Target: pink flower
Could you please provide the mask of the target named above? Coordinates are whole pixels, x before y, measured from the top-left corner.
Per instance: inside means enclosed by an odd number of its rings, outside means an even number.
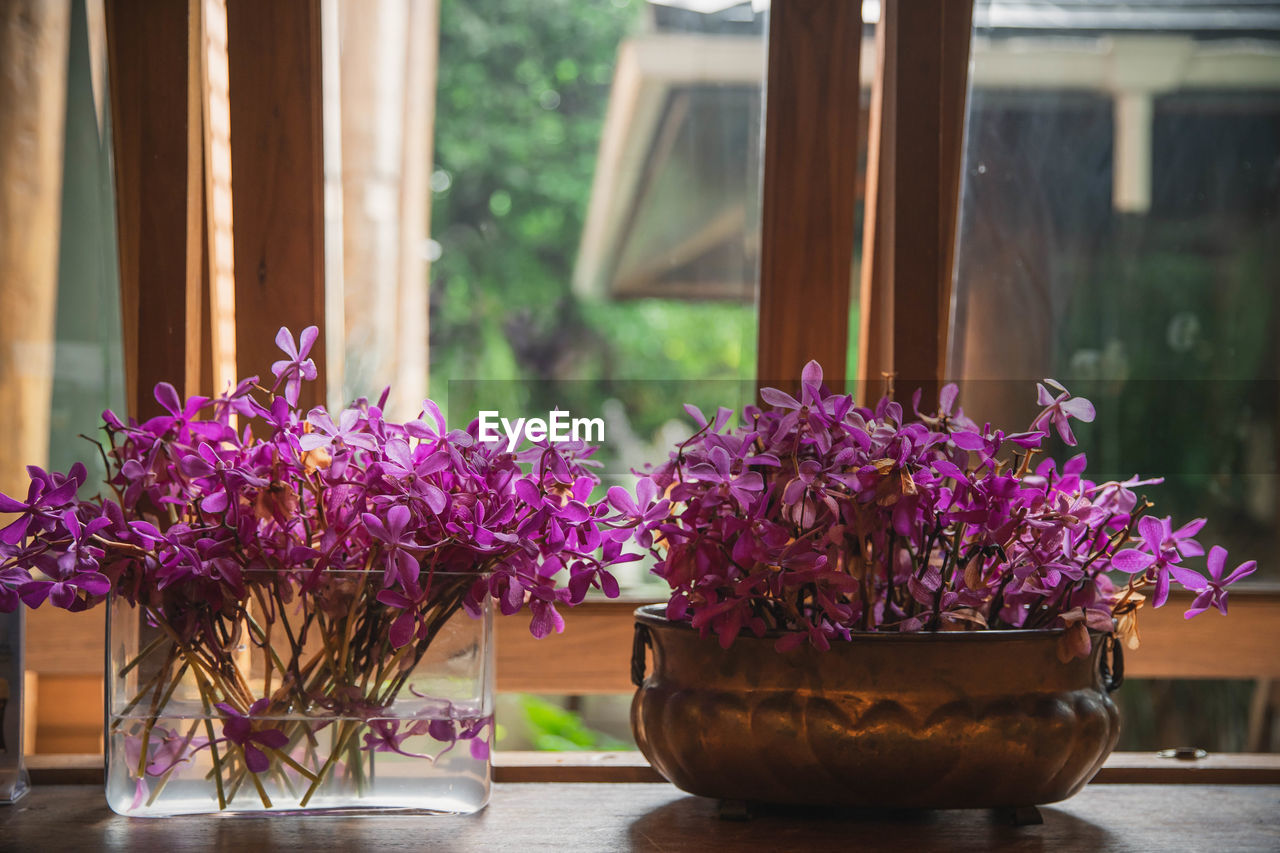
[[[307,357],[319,335],[317,326],[309,326],[303,330],[296,345],[289,330],[283,327],[279,330],[275,339],[277,345],[288,358],[274,362],[271,369],[277,380],[273,391],[283,382],[285,386],[285,397],[291,406],[296,406],[299,400],[302,380],[312,381],[317,378],[318,372],[313,360]]]
[[[1239,565],[1228,576],[1222,577],[1228,552],[1220,546],[1212,546],[1207,559],[1208,579],[1191,570],[1176,566],[1171,569],[1175,577],[1184,587],[1199,593],[1184,615],[1188,620],[1214,606],[1223,614],[1227,614],[1227,587],[1236,582],[1254,573],[1256,569],[1256,561],[1247,561]]]
[[[1044,382],[1060,392],[1056,397],[1045,388],[1043,384],[1037,384],[1039,405],[1048,407],[1032,422],[1032,430],[1044,430],[1047,425],[1052,423],[1065,443],[1074,447],[1077,442],[1070,428],[1069,419],[1073,417],[1085,423],[1090,423],[1095,419],[1096,413],[1094,407],[1090,401],[1084,398],[1075,398],[1057,381],[1045,378]]]

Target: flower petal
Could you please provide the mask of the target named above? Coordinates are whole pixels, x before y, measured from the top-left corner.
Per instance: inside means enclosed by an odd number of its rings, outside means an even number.
[[[1236,582],[1252,574],[1256,571],[1257,563],[1251,560],[1241,564],[1226,578],[1222,582],[1222,586],[1227,586]]]
[[[771,388],[763,388],[760,392],[761,399],[770,405],[781,408],[797,409],[801,408],[801,403],[793,397],[777,389]]]
[[[1058,408],[1064,413],[1081,421],[1087,423],[1093,422],[1096,416],[1096,409],[1088,398],[1076,397],[1063,401]]]
[[[1192,591],[1200,591],[1206,589],[1208,584],[1205,578],[1196,571],[1180,566],[1170,566],[1169,570],[1175,580],[1186,589]]]
[[[262,773],[269,769],[270,762],[266,755],[259,749],[250,743],[241,744],[244,755],[246,765],[251,772],[256,773]]]
[[[438,515],[444,512],[448,505],[448,498],[446,493],[438,487],[430,483],[422,483],[421,485],[426,503],[430,511]]]
[[[1207,558],[1207,565],[1211,579],[1221,581],[1227,555],[1227,552],[1225,548],[1215,545],[1211,549]]]
[[[393,622],[388,635],[394,649],[399,649],[409,644],[412,639],[416,629],[416,614],[410,610],[404,610]]]
[[[319,333],[318,327],[312,325],[304,329],[299,338],[299,342],[297,358],[301,360],[306,358],[318,337]]]
[[[940,411],[949,415],[959,394],[959,386],[955,383],[948,383],[940,390],[939,399]]]
[[[298,352],[291,331],[286,327],[282,326],[278,331],[275,340],[276,346],[292,359],[296,360],[298,356]]]
[[[1133,549],[1126,549],[1112,555],[1111,566],[1113,570],[1134,574],[1143,571],[1155,562],[1156,558],[1154,555]]]
[[[180,398],[175,388],[172,384],[165,382],[161,382],[155,386],[153,394],[157,402],[172,415],[177,416],[181,413],[182,409]]]
[[[959,448],[968,451],[981,451],[986,449],[986,441],[984,437],[976,432],[968,431],[954,432],[951,436],[952,442]]]
[[[289,743],[289,738],[282,730],[273,728],[256,732],[251,736],[254,741],[270,749],[281,749]]]
[[[112,584],[106,575],[96,572],[84,572],[74,578],[75,585],[93,596],[106,595],[110,590]]]
[[[1161,521],[1151,516],[1143,516],[1138,523],[1138,531],[1145,545],[1153,551],[1157,551],[1161,546],[1165,537],[1165,528]]]
[[[331,444],[332,440],[329,436],[318,433],[308,433],[299,437],[299,446],[303,451],[308,452]]]

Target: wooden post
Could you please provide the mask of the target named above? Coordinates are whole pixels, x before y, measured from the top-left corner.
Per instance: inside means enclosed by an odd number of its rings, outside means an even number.
[[[309,324],[325,328],[324,228],[320,0],[226,0],[233,200],[236,335],[235,350],[240,376],[258,375],[266,385],[271,383],[270,365],[279,357],[273,340],[279,326],[288,326],[296,337]],[[319,343],[310,353],[320,372],[318,380],[303,387],[302,406],[324,403],[325,375],[324,345]]]
[[[148,0],[110,0],[106,17],[115,159],[117,215],[127,394],[130,414],[142,418],[161,412],[151,393],[155,383],[171,381],[183,396],[200,391],[204,242],[203,139],[200,88],[200,0],[155,3]]]
[[[957,208],[972,22],[972,0],[886,0],[881,10],[881,61],[878,98],[882,99],[872,147],[879,153],[867,167],[874,170],[875,186],[869,185],[864,253],[863,305],[869,306],[867,322],[879,328],[864,328],[862,371],[864,400],[876,397],[880,372],[894,372],[896,395],[905,401],[917,387],[923,390],[922,408],[933,408],[946,373],[950,331]]]
[[[774,0],[770,20],[762,214],[758,381],[763,384],[795,385],[806,361],[817,358],[833,391],[843,388],[846,365],[858,163],[859,67],[862,27],[861,4],[842,0]]]
[[[28,481],[25,464],[44,464],[48,451],[50,406],[52,383],[67,59],[70,20],[68,0],[3,0],[0,4],[0,269],[4,273],[0,292],[0,435],[0,491],[25,499]]]

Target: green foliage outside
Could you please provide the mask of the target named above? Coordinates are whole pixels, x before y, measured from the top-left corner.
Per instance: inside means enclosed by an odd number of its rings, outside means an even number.
[[[611,751],[633,749],[634,745],[588,727],[579,714],[534,695],[521,695],[520,704],[525,716],[529,737],[535,749],[545,751]]]
[[[605,397],[622,396],[633,430],[645,437],[680,412],[680,390],[654,382],[616,387],[621,380],[741,379],[754,373],[755,308],[741,303],[651,299],[623,302],[579,296],[570,285],[588,203],[618,46],[640,23],[640,0],[544,0],[535,9],[503,0],[445,0],[442,5],[432,230],[443,252],[432,268],[431,375],[433,397],[445,397],[451,381],[509,380],[495,392],[503,409],[538,412],[554,406],[593,411]],[[474,406],[454,405],[449,417],[454,426],[475,415]]]

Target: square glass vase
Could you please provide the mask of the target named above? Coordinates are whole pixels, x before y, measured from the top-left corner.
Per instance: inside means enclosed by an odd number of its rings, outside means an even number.
[[[106,797],[118,814],[143,817],[198,814],[235,815],[273,813],[472,813],[486,805],[491,785],[490,745],[493,738],[492,606],[487,596],[478,614],[469,613],[460,604],[479,574],[424,574],[424,602],[408,611],[380,602],[382,571],[244,577],[245,596],[230,602],[175,605],[161,592],[159,604],[132,602],[114,592],[107,606]],[[397,648],[391,637],[409,641]]]

